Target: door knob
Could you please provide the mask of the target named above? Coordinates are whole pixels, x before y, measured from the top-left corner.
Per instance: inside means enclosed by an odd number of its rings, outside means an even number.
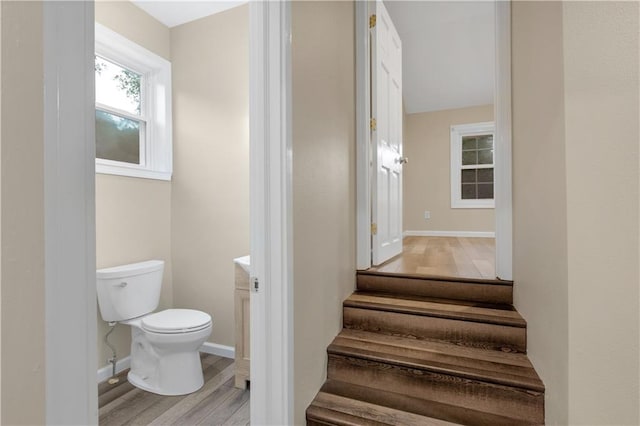
[[[402,165],[403,164],[409,163],[408,162],[408,158],[406,157],[401,157],[397,160],[398,162],[398,163]]]

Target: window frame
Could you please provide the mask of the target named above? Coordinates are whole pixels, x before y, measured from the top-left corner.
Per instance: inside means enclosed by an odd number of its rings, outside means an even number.
[[[471,123],[451,126],[450,148],[451,192],[451,208],[486,208],[495,208],[495,122],[481,122],[479,123]],[[490,199],[462,199],[461,188],[461,177],[463,168],[462,161],[462,138],[468,136],[482,136],[484,135],[492,135],[494,139],[493,152],[494,150],[493,163],[485,165],[477,165],[469,168],[494,168],[494,198]]]
[[[141,114],[137,116],[98,103],[94,106],[101,110],[145,123],[144,130],[141,134],[140,164],[136,164],[104,159],[96,158],[96,173],[171,181],[172,171],[172,109],[171,86],[171,66],[170,62],[100,24],[95,23],[95,55],[135,72],[141,74]]]

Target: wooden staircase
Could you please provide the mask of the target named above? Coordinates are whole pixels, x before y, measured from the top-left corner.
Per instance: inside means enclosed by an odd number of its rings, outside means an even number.
[[[360,271],[357,275],[357,291],[344,301],[343,330],[328,347],[328,365],[327,380],[306,411],[307,425],[361,425],[544,425],[544,386],[526,355],[526,322],[512,306],[513,283],[508,281],[447,278]]]

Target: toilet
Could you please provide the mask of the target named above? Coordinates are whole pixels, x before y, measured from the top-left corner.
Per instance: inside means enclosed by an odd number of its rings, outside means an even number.
[[[131,354],[131,367],[128,376],[129,382],[140,389],[162,395],[182,395],[194,392],[202,387],[204,382],[199,350],[201,346],[211,334],[212,326],[212,319],[210,315],[200,311],[188,309],[170,309],[154,312],[159,303],[164,265],[164,261],[158,259],[97,270],[97,295],[100,312],[104,321],[129,325],[132,333]]]

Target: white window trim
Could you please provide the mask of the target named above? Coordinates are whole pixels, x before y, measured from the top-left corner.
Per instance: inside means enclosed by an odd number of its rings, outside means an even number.
[[[462,199],[461,194],[461,174],[462,166],[461,162],[462,148],[462,139],[464,136],[488,134],[494,134],[494,158],[495,156],[495,126],[494,122],[483,122],[481,123],[475,123],[451,126],[451,155],[450,159],[451,165],[451,208],[495,208],[495,191],[494,194],[494,199]],[[494,160],[494,165],[490,166],[495,168],[495,157]],[[478,168],[483,168],[483,166],[478,166]]]
[[[144,147],[140,150],[141,158],[141,165],[96,158],[96,173],[163,180],[171,180],[172,172],[172,112],[171,83],[171,63],[165,59],[140,46],[117,33],[101,25],[95,23],[95,53],[143,75],[144,86],[141,90],[144,99],[140,99],[145,105],[145,115],[146,127]]]

